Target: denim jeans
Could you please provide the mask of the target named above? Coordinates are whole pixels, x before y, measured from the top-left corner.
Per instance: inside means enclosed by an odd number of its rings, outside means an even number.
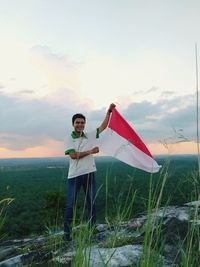
[[[86,174],[77,177],[68,179],[67,201],[65,210],[64,219],[64,231],[67,238],[71,237],[70,236],[70,225],[73,219],[73,211],[75,204],[77,196],[77,194],[80,190],[82,185],[85,195],[85,199],[86,201],[89,214],[89,222],[93,225],[96,221],[96,208],[95,204],[96,192],[96,185],[94,172]]]

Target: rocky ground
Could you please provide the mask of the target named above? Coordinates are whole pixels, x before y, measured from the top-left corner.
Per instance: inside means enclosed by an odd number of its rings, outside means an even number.
[[[142,214],[138,217],[126,222],[119,222],[112,225],[106,224],[98,224],[95,229],[90,229],[85,225],[81,225],[73,229],[74,233],[74,239],[68,243],[64,241],[62,232],[54,233],[48,235],[18,240],[17,239],[6,241],[0,244],[0,267],[39,266],[64,266],[62,267],[72,266],[74,262],[76,266],[83,266],[100,267],[107,266],[111,267],[122,266],[137,266],[138,262],[142,263],[145,259],[144,254],[147,256],[149,251],[149,260],[155,261],[155,266],[179,266],[182,252],[188,233],[195,236],[199,229],[200,221],[199,217],[200,201],[195,201],[180,207],[173,206],[162,208],[152,211],[151,215]]]

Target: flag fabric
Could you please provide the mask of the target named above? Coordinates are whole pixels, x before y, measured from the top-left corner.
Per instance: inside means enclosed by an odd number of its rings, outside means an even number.
[[[126,163],[133,167],[152,173],[158,172],[161,166],[159,166],[155,160],[146,146],[137,134],[124,118],[120,114],[115,108],[113,108],[111,117],[107,128],[104,132],[101,139],[99,146],[101,151],[105,154],[109,156],[115,157],[121,161]]]

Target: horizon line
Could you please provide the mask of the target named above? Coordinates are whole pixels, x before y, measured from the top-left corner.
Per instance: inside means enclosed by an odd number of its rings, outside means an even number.
[[[0,158],[0,160],[13,160],[20,159],[18,160],[23,159],[53,159],[58,158],[56,159],[61,158],[68,158],[65,156],[50,156],[48,157],[21,157],[5,158]],[[197,154],[185,153],[181,154],[171,154],[173,155],[165,154],[157,154],[153,156],[155,157],[168,157],[173,156],[171,157],[176,156],[198,156]],[[99,158],[108,157],[113,158],[115,157],[104,155],[100,155],[102,156],[94,156],[95,158]]]

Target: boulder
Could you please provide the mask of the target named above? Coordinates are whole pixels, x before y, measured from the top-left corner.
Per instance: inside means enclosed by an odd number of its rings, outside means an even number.
[[[149,239],[151,245],[150,249],[151,253],[151,257],[155,257],[155,267],[163,266],[166,267],[179,266],[181,259],[181,251],[184,250],[188,234],[192,228],[193,238],[193,242],[199,241],[195,231],[199,231],[200,220],[199,216],[200,212],[200,201],[195,201],[186,204],[180,207],[174,206],[155,209],[149,214],[143,214],[126,222],[123,222],[112,225],[101,224],[97,225],[90,236],[85,236],[83,241],[79,235],[80,234],[88,233],[87,224],[79,226],[73,229],[75,235],[80,237],[66,243],[62,240],[63,232],[51,233],[51,236],[41,236],[33,238],[29,238],[20,240],[12,240],[2,243],[0,247],[0,267],[16,267],[29,265],[33,262],[43,264],[44,267],[49,262],[57,264],[64,267],[70,266],[71,262],[80,259],[82,263],[87,262],[90,267],[100,267],[105,265],[110,267],[119,266],[137,266],[139,260],[143,260],[144,240]]]

